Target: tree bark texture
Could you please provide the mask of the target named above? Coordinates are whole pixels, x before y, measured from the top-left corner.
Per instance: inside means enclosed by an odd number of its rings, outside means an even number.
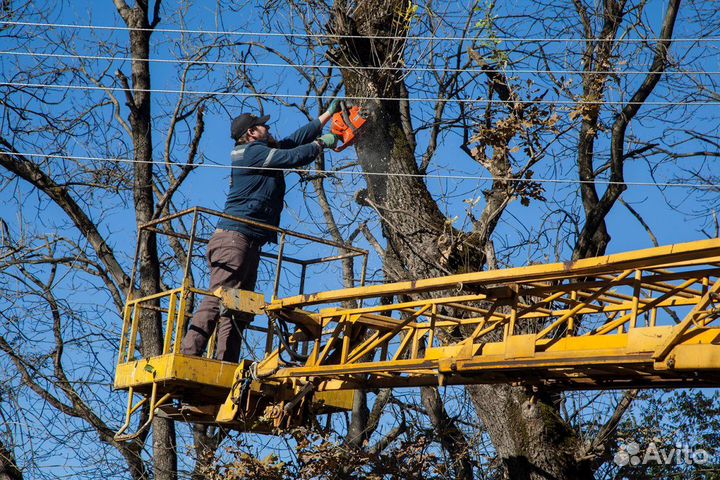
[[[0,480],[23,480],[23,477],[22,473],[16,464],[13,453],[0,441]]]
[[[577,462],[575,455],[577,449],[581,446],[581,442],[560,416],[557,408],[549,395],[544,397],[540,391],[535,395],[530,394],[522,388],[505,385],[477,385],[467,387],[476,410],[489,434],[495,447],[498,460],[502,464],[505,477],[514,480],[567,479],[586,479],[593,478],[591,464],[587,462]]]

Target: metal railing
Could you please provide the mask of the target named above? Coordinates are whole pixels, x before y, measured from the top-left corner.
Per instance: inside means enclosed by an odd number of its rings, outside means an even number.
[[[118,361],[118,365],[135,360],[141,314],[143,310],[153,310],[166,316],[162,354],[179,353],[187,322],[192,315],[193,295],[215,295],[211,291],[194,287],[191,283],[194,253],[199,244],[206,244],[211,240],[198,234],[199,222],[213,218],[222,218],[277,233],[279,237],[277,253],[261,252],[261,257],[274,260],[274,275],[272,293],[272,300],[277,298],[280,285],[281,271],[286,263],[300,266],[300,275],[298,283],[298,294],[303,295],[306,287],[306,275],[310,266],[358,257],[362,257],[362,264],[359,285],[364,286],[368,261],[368,252],[362,249],[306,234],[272,226],[201,207],[194,207],[141,225],[138,230],[137,243],[131,277],[132,292],[128,294],[124,311]],[[186,246],[182,253],[185,257],[182,279],[179,286],[141,297],[135,287],[142,242],[142,236],[150,233],[165,236],[186,242]],[[299,239],[337,250],[338,254],[315,256],[305,259],[283,254],[290,239]],[[191,221],[189,233],[178,232],[172,228],[173,221],[179,221],[190,217]],[[214,332],[208,343],[206,357],[212,358],[216,336]],[[268,328],[249,326],[250,330],[260,331],[272,336],[272,324],[268,323]],[[269,344],[265,349],[273,347]]]

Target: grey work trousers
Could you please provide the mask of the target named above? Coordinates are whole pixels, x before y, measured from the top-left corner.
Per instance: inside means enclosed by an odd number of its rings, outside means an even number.
[[[210,292],[220,287],[233,288],[254,291],[260,257],[260,248],[263,242],[251,239],[238,232],[217,230],[209,240],[207,256],[210,268]],[[206,347],[209,339],[219,319],[215,358],[223,361],[238,362],[243,328],[252,321],[253,315],[246,313],[232,315],[221,311],[220,298],[213,296],[205,296],[193,318],[182,342],[181,353],[187,355],[201,356]]]

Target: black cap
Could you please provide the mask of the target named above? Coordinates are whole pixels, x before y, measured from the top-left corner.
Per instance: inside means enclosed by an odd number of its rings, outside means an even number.
[[[265,115],[261,117],[246,113],[244,113],[234,119],[231,125],[231,139],[238,140],[243,135],[244,135],[249,128],[265,124],[270,119],[270,115]]]

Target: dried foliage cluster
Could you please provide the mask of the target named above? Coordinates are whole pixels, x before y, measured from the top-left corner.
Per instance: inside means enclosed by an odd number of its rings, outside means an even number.
[[[202,472],[208,480],[245,480],[249,479],[278,480],[346,479],[351,480],[431,480],[445,478],[446,471],[433,452],[432,442],[425,437],[419,436],[402,440],[382,451],[369,451],[342,444],[337,437],[316,433],[306,429],[298,429],[287,433],[297,441],[294,451],[296,462],[286,463],[273,454],[261,459],[246,452],[249,450],[239,445],[232,448],[227,448],[225,452],[229,460],[215,461]]]

